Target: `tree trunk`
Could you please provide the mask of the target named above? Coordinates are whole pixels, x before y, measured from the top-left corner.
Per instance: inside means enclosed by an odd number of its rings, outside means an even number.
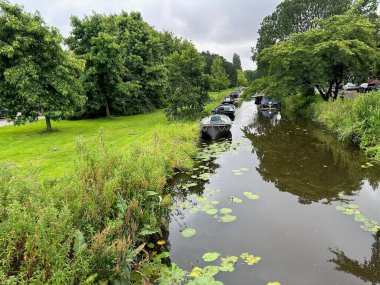
[[[338,81],[336,81],[335,83],[334,96],[333,95],[334,102],[336,100],[338,95],[340,82]]]
[[[47,131],[49,133],[53,132],[52,125],[51,127],[51,122],[49,116],[45,116]]]
[[[326,93],[323,91],[320,85],[316,85],[316,87],[324,101],[328,101],[329,99],[329,94],[328,92]]]
[[[105,96],[105,102],[106,116],[109,117],[111,116],[109,105],[107,98]]]

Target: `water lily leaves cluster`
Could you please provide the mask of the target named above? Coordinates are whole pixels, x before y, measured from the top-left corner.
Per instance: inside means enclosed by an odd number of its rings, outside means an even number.
[[[369,162],[366,163],[360,166],[363,168],[366,169],[374,166],[375,165]]]
[[[336,210],[343,212],[345,214],[354,216],[354,220],[358,222],[363,223],[360,227],[361,229],[369,232],[376,233],[380,230],[380,226],[376,220],[367,218],[367,217],[360,212],[359,207],[358,205],[352,204],[348,204],[346,205],[342,205],[336,206]]]
[[[260,260],[261,262],[261,257],[259,257],[252,255],[248,253],[244,253],[239,256],[244,260],[245,263],[249,265],[253,265],[259,262]]]
[[[260,198],[260,196],[256,194],[254,194],[251,192],[245,192],[243,193],[248,199],[252,200],[256,200]]]
[[[235,175],[239,176],[244,174],[246,172],[250,170],[247,168],[239,168],[241,169],[236,169],[232,170],[234,174]]]

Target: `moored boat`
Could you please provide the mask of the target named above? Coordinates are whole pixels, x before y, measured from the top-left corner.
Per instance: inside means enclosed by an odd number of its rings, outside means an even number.
[[[213,115],[202,119],[201,123],[200,123],[202,135],[209,137],[212,139],[216,139],[225,135],[229,134],[231,129],[232,123],[231,119],[227,116],[217,114],[219,115]]]
[[[262,99],[260,104],[261,110],[280,110],[281,108],[280,102],[276,101],[275,99],[264,96]]]
[[[231,104],[227,104],[223,105],[220,105],[216,107],[216,108],[212,110],[212,113],[217,114],[225,115],[229,117],[232,120],[234,120],[235,116],[235,106]]]

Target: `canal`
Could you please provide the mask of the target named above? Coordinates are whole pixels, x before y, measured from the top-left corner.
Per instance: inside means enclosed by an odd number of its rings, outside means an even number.
[[[282,117],[278,114],[272,115],[262,114],[252,102],[246,102],[237,111],[231,137],[214,142],[204,142],[196,158],[197,164],[193,172],[176,174],[172,186],[176,195],[171,217],[168,242],[171,262],[196,275],[198,268],[213,268],[215,279],[226,284],[242,285],[261,284],[277,281],[283,285],[360,284],[380,284],[380,238],[375,234],[380,220],[380,167],[365,159],[356,149],[342,144],[330,133],[310,122]]]

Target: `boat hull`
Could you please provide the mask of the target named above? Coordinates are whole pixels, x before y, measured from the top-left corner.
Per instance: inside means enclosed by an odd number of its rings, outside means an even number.
[[[201,130],[202,132],[202,136],[207,137],[213,139],[213,140],[221,137],[226,136],[230,134],[231,125],[220,126],[216,126],[210,125],[212,126],[202,126]]]

